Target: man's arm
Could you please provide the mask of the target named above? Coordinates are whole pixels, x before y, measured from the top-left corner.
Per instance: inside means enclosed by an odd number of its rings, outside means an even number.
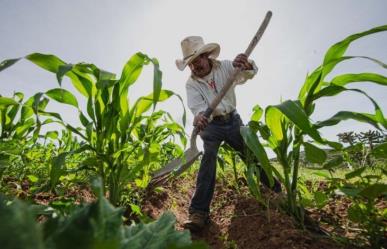
[[[208,105],[205,101],[202,95],[193,87],[189,85],[186,85],[187,97],[187,103],[189,108],[192,112],[194,116],[194,120],[193,125],[198,127],[199,131],[200,131],[204,129],[208,124],[208,120],[203,114],[206,109],[207,109]]]
[[[234,68],[239,68],[243,71],[248,70],[252,70],[254,69],[252,64],[248,61],[248,59],[246,55],[242,53],[242,54],[237,55],[235,59],[233,60],[233,64]]]
[[[240,54],[235,57],[235,58],[232,63],[232,68],[230,69],[234,70],[236,68],[240,68],[241,72],[237,75],[235,82],[235,84],[241,84],[245,83],[248,79],[252,79],[256,74],[258,71],[258,69],[253,60],[249,60],[245,54]]]

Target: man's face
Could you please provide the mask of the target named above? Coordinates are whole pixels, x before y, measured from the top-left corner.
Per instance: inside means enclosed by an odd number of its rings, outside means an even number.
[[[188,65],[194,75],[198,77],[203,77],[209,74],[211,70],[211,63],[208,57],[210,55],[207,53],[203,53],[205,54],[202,54],[197,57],[190,63]]]

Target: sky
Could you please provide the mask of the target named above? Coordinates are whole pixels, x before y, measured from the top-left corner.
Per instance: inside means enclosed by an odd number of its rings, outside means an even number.
[[[188,35],[201,35],[206,43],[213,42],[219,43],[221,47],[220,59],[231,59],[245,50],[268,10],[274,13],[268,28],[250,58],[256,62],[259,71],[255,78],[236,88],[237,109],[245,123],[249,120],[253,106],[257,104],[264,108],[269,105],[279,104],[281,100],[296,99],[306,75],[320,65],[328,48],[335,43],[354,33],[364,31],[374,27],[387,24],[387,0],[326,0],[322,1],[302,0],[237,0],[197,0],[193,1],[181,0],[66,0],[0,0],[0,61],[11,58],[21,57],[34,52],[54,54],[69,63],[87,62],[92,63],[105,70],[115,73],[119,76],[126,61],[135,53],[140,51],[159,60],[163,76],[163,87],[181,95],[186,105],[185,83],[190,74],[188,69],[182,72],[176,68],[175,60],[182,57],[180,41]],[[0,73],[0,95],[10,96],[17,91],[22,91],[28,97],[38,92],[58,87],[55,76],[24,60]],[[340,110],[350,110],[360,112],[373,112],[373,106],[365,97],[355,93],[347,93],[317,102],[316,111],[312,117],[312,121],[325,120]],[[359,55],[372,57],[387,63],[387,31],[363,38],[353,43],[347,51],[346,55]],[[339,65],[327,78],[344,73],[374,72],[387,75],[386,70],[375,64],[364,60],[353,60]],[[138,81],[130,90],[130,98],[135,99],[152,91],[153,67],[149,66],[144,69]],[[346,120],[337,126],[321,129],[322,134],[327,138],[336,139],[336,134],[345,131],[363,131],[374,128],[368,125]],[[367,82],[351,86],[363,89],[378,102],[383,110],[387,110],[387,89]],[[75,125],[79,124],[77,113],[73,108],[51,102],[47,110],[59,112],[66,121]],[[176,97],[158,106],[170,112],[177,121],[181,121],[183,108]],[[193,115],[187,110],[187,133],[192,130]],[[76,91],[68,81],[64,81],[63,87],[75,93]],[[83,98],[77,94],[78,100]]]

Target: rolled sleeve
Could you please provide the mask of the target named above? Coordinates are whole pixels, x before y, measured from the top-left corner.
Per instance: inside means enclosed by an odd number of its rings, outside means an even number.
[[[249,59],[249,63],[253,66],[253,69],[251,70],[246,70],[242,71],[237,75],[235,80],[234,83],[239,85],[240,84],[244,84],[247,80],[251,79],[256,75],[258,71],[258,67],[256,65],[254,61]]]

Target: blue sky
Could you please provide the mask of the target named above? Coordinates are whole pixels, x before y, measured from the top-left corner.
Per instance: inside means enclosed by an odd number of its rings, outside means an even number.
[[[0,60],[19,57],[35,52],[55,54],[68,63],[89,62],[119,75],[123,66],[133,53],[140,51],[159,59],[163,75],[164,88],[170,89],[179,94],[186,100],[184,84],[189,74],[188,70],[181,72],[175,67],[175,59],[181,57],[180,40],[189,35],[201,35],[206,42],[218,42],[221,46],[220,59],[232,59],[237,54],[244,51],[268,9],[273,11],[273,18],[261,41],[251,55],[260,69],[259,74],[252,80],[236,89],[238,110],[244,120],[248,120],[253,106],[258,104],[264,107],[271,104],[278,104],[281,99],[295,99],[307,73],[315,69],[322,61],[325,51],[336,42],[351,34],[359,32],[378,26],[387,24],[387,1],[381,0],[358,1],[352,0],[328,0],[322,1],[300,0],[265,0],[214,1],[204,0],[189,1],[183,0],[144,1],[92,0],[67,1],[51,0],[0,0]],[[0,73],[0,95],[9,96],[15,91],[21,91],[30,96],[35,93],[57,87],[55,76],[38,68],[27,61],[23,61]],[[352,93],[327,99],[318,103],[313,121],[321,120],[329,117],[340,110],[353,110],[361,112],[373,112],[373,107],[365,97]],[[387,31],[353,42],[346,55],[361,55],[373,57],[387,63]],[[341,64],[329,77],[342,73],[376,72],[386,76],[386,70],[370,62],[358,60]],[[152,67],[145,69],[137,84],[131,90],[130,95],[132,99],[150,93],[152,84]],[[359,84],[358,86],[367,91],[380,105],[382,109],[387,110],[387,92],[385,88],[369,84]],[[365,130],[373,127],[348,121],[336,127],[322,130],[323,134],[331,139],[340,131]],[[78,124],[76,112],[71,107],[50,103],[49,108],[60,113],[69,123]],[[181,117],[182,111],[177,98],[159,106],[169,111],[178,121]],[[191,130],[192,116],[189,112],[187,132]],[[69,82],[65,82],[64,87],[75,92]]]

